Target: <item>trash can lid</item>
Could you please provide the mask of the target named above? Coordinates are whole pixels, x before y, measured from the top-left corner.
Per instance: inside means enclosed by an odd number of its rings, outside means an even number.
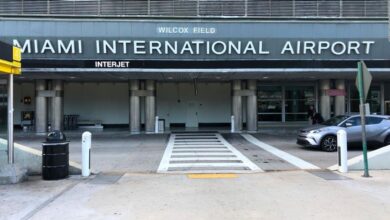
[[[56,130],[54,131],[53,131],[49,133],[48,134],[46,139],[46,143],[53,143],[66,142],[66,136],[61,131],[57,130]]]

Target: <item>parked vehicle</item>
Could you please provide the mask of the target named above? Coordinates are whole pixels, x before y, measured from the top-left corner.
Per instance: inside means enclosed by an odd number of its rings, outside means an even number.
[[[297,139],[297,144],[304,146],[321,148],[322,150],[330,152],[337,150],[337,131],[343,129],[346,131],[348,144],[361,143],[361,119],[360,115],[355,115],[351,116],[345,115],[341,115],[332,118],[320,124],[311,126],[300,130]],[[386,145],[390,145],[390,116],[384,115],[370,115],[366,117],[366,137],[369,145],[378,145],[382,146]]]

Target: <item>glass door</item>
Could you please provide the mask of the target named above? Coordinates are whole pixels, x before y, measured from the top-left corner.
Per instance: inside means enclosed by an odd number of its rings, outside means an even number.
[[[258,121],[304,121],[308,120],[307,117],[307,112],[310,105],[316,106],[316,101],[315,86],[313,85],[267,85],[258,85]]]
[[[285,121],[304,121],[308,120],[307,117],[307,112],[310,106],[311,105],[315,106],[315,94],[313,86],[286,86],[285,89]]]
[[[264,86],[262,85],[258,87],[258,121],[282,121],[282,105],[283,101],[282,92],[282,86]]]

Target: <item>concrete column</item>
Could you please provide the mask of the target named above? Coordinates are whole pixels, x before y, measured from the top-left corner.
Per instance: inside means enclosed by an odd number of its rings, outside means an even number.
[[[52,91],[54,91],[54,97],[52,97],[51,102],[51,111],[52,109],[51,118],[51,126],[52,130],[62,130],[63,128],[63,88],[64,90],[63,81],[61,80],[53,80],[52,83]]]
[[[233,92],[232,97],[232,112],[234,116],[235,130],[236,131],[241,131],[242,129],[242,97],[241,95],[237,95],[234,93],[240,90],[241,90],[241,80],[234,80],[232,84],[232,88]]]
[[[130,132],[133,133],[139,133],[140,131],[140,97],[135,95],[134,92],[139,90],[139,81],[137,80],[130,80],[129,84],[130,92],[130,113],[129,117],[130,123],[129,121],[130,127]]]
[[[39,134],[46,134],[47,130],[47,98],[42,95],[41,92],[46,90],[47,86],[47,84],[46,80],[36,80],[35,85],[36,94],[35,101],[36,99],[35,108],[35,125],[36,133]]]
[[[247,129],[249,132],[256,132],[257,130],[257,99],[256,88],[257,90],[256,80],[249,80],[247,81],[248,85],[248,90],[249,90],[254,94],[252,95],[247,96],[247,115],[246,119]]]
[[[152,93],[152,95],[148,94],[145,99],[145,129],[147,133],[154,133],[155,131],[155,81],[153,80],[146,80],[146,89],[147,91]]]
[[[345,96],[335,96],[335,115],[344,115],[346,112],[345,106],[346,106],[345,100],[346,100]],[[345,80],[337,80],[336,79],[335,84],[336,89],[343,90],[345,91]]]
[[[326,120],[330,118],[330,98],[327,94],[326,96],[326,90],[330,89],[330,80],[326,79],[324,80],[320,80],[320,112],[325,121]]]

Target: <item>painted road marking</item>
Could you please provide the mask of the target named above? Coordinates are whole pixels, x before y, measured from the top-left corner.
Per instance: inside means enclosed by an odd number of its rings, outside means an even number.
[[[187,174],[188,178],[193,179],[209,179],[226,178],[236,178],[238,177],[237,174],[225,173],[227,174]]]
[[[262,172],[262,170],[237,150],[230,144],[219,134],[209,133],[208,135],[200,134],[187,134],[171,134],[165,151],[157,172],[162,173],[239,173]],[[180,140],[183,136],[187,138],[184,141]]]
[[[249,134],[241,134],[241,136],[251,143],[272,154],[290,163],[299,168],[304,169],[320,169],[320,168],[310,163],[290,154],[284,151],[282,151],[272,146],[260,141],[251,135]]]

